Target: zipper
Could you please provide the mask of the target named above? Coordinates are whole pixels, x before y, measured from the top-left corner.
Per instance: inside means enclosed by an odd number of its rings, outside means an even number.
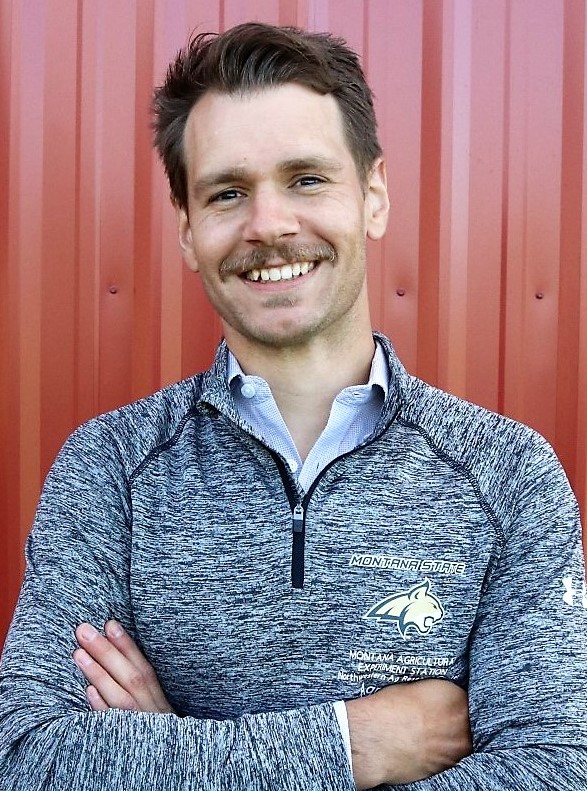
[[[322,476],[337,462],[370,445],[378,439],[395,421],[399,410],[399,406],[384,429],[370,439],[370,440],[331,460],[314,480],[302,500],[297,500],[297,493],[292,485],[285,463],[279,454],[254,435],[246,432],[272,456],[279,470],[292,512],[292,541],[291,584],[294,589],[303,589],[305,574],[305,527],[306,509],[313,492]]]
[[[378,439],[384,432],[380,432],[370,440],[334,458],[328,463],[314,480],[302,500],[295,502],[292,489],[283,463],[279,455],[268,449],[271,454],[277,462],[292,510],[292,552],[291,575],[292,588],[300,589],[304,587],[305,565],[305,524],[306,510],[315,489],[323,475],[337,462],[370,445]],[[394,414],[385,430],[394,423],[397,416],[398,409]]]
[[[292,587],[296,589],[303,589],[305,574],[305,524],[306,510],[314,490],[322,477],[332,465],[356,452],[359,448],[354,448],[336,457],[329,462],[314,480],[301,501],[295,501],[295,496],[287,475],[284,464],[279,456],[269,449],[277,462],[292,510],[292,545],[291,578]],[[375,437],[370,442],[360,446],[362,448],[374,441]]]
[[[275,451],[256,438],[255,439],[264,447],[274,460],[279,471],[291,510],[292,544],[291,569],[291,588],[300,589],[304,587],[305,521],[305,509],[309,499],[308,495],[311,491],[301,500],[290,478],[288,470],[281,456]]]
[[[304,588],[304,563],[305,541],[305,510],[299,502],[293,509],[292,514],[292,548],[291,571],[291,577],[292,587],[299,589]]]
[[[380,433],[367,442],[336,457],[329,462],[314,480],[302,500],[297,500],[295,491],[291,484],[285,464],[277,453],[263,443],[259,443],[266,448],[277,464],[292,511],[292,544],[291,577],[292,589],[303,589],[305,574],[305,526],[306,510],[314,490],[322,477],[335,463],[370,445],[380,437]],[[388,425],[390,425],[395,421],[396,413]]]

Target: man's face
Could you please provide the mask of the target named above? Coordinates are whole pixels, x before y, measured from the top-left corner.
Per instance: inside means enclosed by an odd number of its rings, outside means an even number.
[[[227,340],[234,349],[246,344],[283,347],[305,344],[319,337],[340,340],[369,321],[365,276],[365,237],[379,238],[384,232],[388,208],[383,163],[378,163],[362,186],[352,156],[345,141],[339,109],[334,99],[293,83],[240,96],[207,92],[192,110],[185,131],[189,215],[178,208],[180,241],[188,267],[200,272],[207,295],[222,318]]]

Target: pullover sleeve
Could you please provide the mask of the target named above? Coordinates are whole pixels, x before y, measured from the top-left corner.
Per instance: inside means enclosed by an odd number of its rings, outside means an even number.
[[[580,520],[577,504],[562,468],[550,445],[535,433],[519,466],[524,472],[514,486],[516,494],[511,516],[503,530],[501,556],[486,581],[470,641],[469,674],[469,703],[474,752],[455,767],[423,781],[400,787],[405,791],[587,791],[587,600]]]
[[[71,658],[76,645],[73,629],[83,620],[99,625],[114,616],[133,629],[129,584],[131,503],[123,461],[115,443],[95,420],[71,435],[47,478],[27,548],[27,572],[2,659],[0,671],[0,790],[5,791],[168,791],[247,789],[342,791],[355,788],[333,705],[327,703],[288,711],[245,715],[229,721],[112,710],[93,713],[85,700],[86,683]]]

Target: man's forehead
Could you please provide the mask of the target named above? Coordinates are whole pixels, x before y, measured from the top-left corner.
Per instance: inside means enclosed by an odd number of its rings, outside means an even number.
[[[330,94],[322,94],[312,89],[294,82],[235,93],[220,92],[212,89],[205,92],[191,108],[184,132],[184,140],[197,134],[202,126],[207,137],[229,133],[234,130],[235,125],[248,119],[253,121],[260,132],[266,126],[271,128],[280,122],[296,126],[300,129],[302,119],[317,120],[316,115],[320,116],[323,122],[330,122],[331,127],[343,133],[343,119],[337,100]],[[308,131],[315,135],[320,133],[321,128],[314,123]],[[246,142],[254,143],[254,138]]]
[[[331,95],[323,95],[294,83],[242,94],[225,94],[209,90],[192,109],[185,128],[184,143],[187,163],[192,175],[203,181],[231,181],[231,178],[219,178],[221,174],[244,177],[260,164],[282,172],[300,169],[341,170],[349,152],[337,103]],[[197,176],[192,170],[197,167]]]

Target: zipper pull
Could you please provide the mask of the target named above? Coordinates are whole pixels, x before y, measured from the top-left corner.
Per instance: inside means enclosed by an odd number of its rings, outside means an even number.
[[[294,507],[292,514],[293,520],[293,533],[302,533],[304,528],[304,508],[299,504]]]

